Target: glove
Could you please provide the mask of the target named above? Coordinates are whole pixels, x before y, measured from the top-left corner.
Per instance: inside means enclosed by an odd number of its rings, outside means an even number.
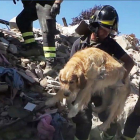
[[[14,0],[13,1],[15,5],[16,3],[16,0]],[[20,0],[17,0],[18,2]]]
[[[54,3],[52,6],[51,11],[50,12],[52,16],[55,16],[60,13],[60,3]]]

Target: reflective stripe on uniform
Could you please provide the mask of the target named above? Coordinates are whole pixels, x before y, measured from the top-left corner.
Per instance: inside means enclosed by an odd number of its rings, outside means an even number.
[[[26,44],[35,42],[35,39],[33,38],[25,40],[24,41],[25,45]]]
[[[115,136],[111,136],[106,133],[107,132],[102,132],[101,134],[101,138],[105,140],[113,140]]]
[[[126,140],[135,140],[135,138],[131,138],[123,135],[122,137]]]
[[[43,47],[43,50],[46,51],[56,51],[56,47]]]
[[[75,135],[74,140],[79,140]],[[88,138],[87,140],[90,140],[90,134]]]
[[[79,140],[75,135],[74,140]]]
[[[56,53],[50,53],[48,52],[43,55],[48,58],[55,57],[56,57]]]
[[[93,15],[89,18],[92,19],[94,18],[94,15]]]
[[[115,20],[106,20],[108,21],[103,20],[99,22],[103,23],[101,24],[109,25],[113,25]]]
[[[33,36],[33,32],[26,32],[21,34],[23,35],[21,36],[25,37],[29,36]]]

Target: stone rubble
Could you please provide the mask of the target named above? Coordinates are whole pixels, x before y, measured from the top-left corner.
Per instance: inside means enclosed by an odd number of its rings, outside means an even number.
[[[32,130],[28,133],[23,133],[19,130],[19,135],[14,133],[21,127],[27,131],[28,127],[26,126],[28,122],[20,122],[16,123],[15,127],[9,124],[16,122],[19,118],[23,118],[29,114],[30,112],[24,109],[25,106],[28,102],[33,103],[39,107],[49,98],[56,94],[60,87],[58,77],[59,71],[65,64],[69,60],[70,52],[73,42],[80,36],[75,33],[75,28],[79,25],[64,27],[57,23],[57,29],[61,32],[55,36],[55,41],[57,52],[58,63],[54,70],[55,75],[54,73],[51,77],[44,73],[45,69],[45,61],[42,61],[40,57],[37,58],[33,57],[28,58],[24,58],[18,55],[18,51],[23,43],[23,39],[14,22],[11,22],[10,26],[11,28],[10,30],[6,29],[0,29],[0,67],[10,68],[14,68],[17,72],[22,78],[24,82],[24,89],[20,90],[15,90],[10,86],[6,83],[2,76],[0,79],[0,140],[11,140],[20,136],[23,136],[22,139],[26,138],[32,140],[33,138],[38,139],[32,135],[36,134],[36,129],[29,129]],[[122,128],[127,117],[132,111],[138,97],[138,84],[140,80],[140,46],[139,41],[134,34],[129,35],[123,35],[115,37],[115,39],[132,58],[135,63],[135,65],[130,74],[131,86],[131,94],[127,100],[125,108],[120,121],[120,124]],[[41,47],[42,45],[42,38],[41,29],[33,29],[35,35],[35,39]],[[93,127],[92,131],[96,131],[97,125],[101,123],[97,117],[93,117]],[[28,117],[28,121],[35,119],[38,116],[34,115]],[[8,130],[7,124],[14,131]]]

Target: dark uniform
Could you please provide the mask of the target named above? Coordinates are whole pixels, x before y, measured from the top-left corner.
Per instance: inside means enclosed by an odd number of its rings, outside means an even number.
[[[42,54],[41,50],[40,50],[35,42],[34,36],[33,33],[33,21],[39,19],[39,22],[41,27],[43,39],[43,49],[45,58],[55,58],[56,56],[56,52],[54,36],[56,31],[56,22],[55,17],[56,15],[52,15],[51,13],[51,9],[55,1],[56,0],[47,0],[41,1],[43,0],[38,1],[34,0],[22,0],[22,1],[24,8],[21,13],[17,16],[16,21],[18,27],[21,32],[24,39],[24,40],[26,51],[21,51],[21,54],[26,57],[31,56],[37,56]],[[58,7],[59,6],[61,5],[57,3]]]
[[[128,137],[129,139],[130,140],[130,138],[134,138],[137,132],[137,130],[140,125],[140,96],[139,98],[134,109],[134,110],[127,119],[125,124],[124,131],[122,138],[122,139],[127,140]],[[140,82],[139,84],[139,96],[140,94]]]
[[[94,96],[88,106],[88,108],[78,113],[76,117],[73,118],[74,123],[76,123],[76,137],[81,140],[87,140],[91,129],[92,123],[92,111],[91,104],[93,101],[96,107],[101,105],[102,103],[102,98],[98,96],[95,97]],[[96,47],[102,50],[103,50],[112,56],[112,54],[115,58],[120,59],[126,53],[117,42],[112,39],[113,38],[107,37],[103,42],[98,45],[96,45]],[[94,45],[90,43],[90,34],[89,37],[83,37],[76,40],[73,45],[71,52],[71,56],[72,58],[73,54],[80,50],[85,48],[86,47],[90,47]],[[105,132],[110,136],[114,136],[116,132],[117,128],[117,124],[116,123],[112,123],[111,125],[111,129],[109,129]],[[106,121],[107,117],[108,117],[108,113],[105,111],[103,111],[103,112],[99,114],[99,117],[102,122]]]

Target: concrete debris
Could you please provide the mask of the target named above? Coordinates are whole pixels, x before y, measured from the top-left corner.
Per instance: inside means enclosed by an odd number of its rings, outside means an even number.
[[[22,127],[28,130],[27,122],[33,123],[36,118],[37,120],[37,113],[29,116],[29,112],[24,110],[25,105],[29,102],[34,104],[39,107],[49,98],[55,95],[60,88],[60,85],[58,77],[59,71],[66,63],[69,59],[71,47],[74,42],[79,36],[75,33],[75,29],[78,25],[72,26],[64,27],[57,23],[57,28],[61,33],[55,36],[55,43],[57,51],[57,57],[58,63],[53,70],[55,74],[52,76],[47,75],[45,72],[45,68],[46,64],[42,57],[34,57],[24,58],[18,54],[18,51],[21,47],[23,43],[23,39],[15,23],[15,18],[10,21],[10,30],[6,29],[0,29],[0,65],[8,69],[12,68],[16,70],[21,77],[24,83],[24,88],[16,92],[15,96],[11,99],[12,92],[13,90],[11,84],[5,83],[10,80],[0,77],[0,140],[5,138],[9,140],[15,139],[22,139],[21,135],[17,137],[17,131]],[[134,107],[137,99],[138,89],[138,84],[140,80],[140,46],[139,41],[134,34],[129,35],[123,35],[115,37],[115,39],[132,58],[135,63],[135,65],[130,74],[131,84],[132,91],[126,103],[126,107],[122,116],[123,121],[121,120],[120,122],[124,122]],[[42,34],[40,29],[34,29],[33,29],[36,42],[37,40],[38,45],[42,46]],[[94,121],[93,130],[100,123],[97,117],[94,116],[93,121]],[[26,116],[28,116],[26,119],[27,121],[22,122],[18,121]],[[11,135],[11,138],[3,135],[5,133]],[[35,137],[34,129],[32,130]],[[25,135],[22,134],[24,140]],[[31,137],[30,133],[27,137]],[[11,130],[7,129],[11,127]],[[12,125],[15,123],[17,125]]]

